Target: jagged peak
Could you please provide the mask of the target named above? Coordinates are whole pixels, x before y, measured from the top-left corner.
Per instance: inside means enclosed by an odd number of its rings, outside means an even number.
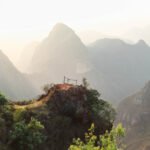
[[[63,34],[63,36],[67,34],[72,34],[70,33],[75,34],[73,30],[68,26],[62,23],[56,23],[58,24],[54,25],[54,27],[53,27],[51,32],[50,32],[49,36],[54,35],[52,36],[56,35],[54,36],[58,35],[56,36],[62,36]]]
[[[64,29],[72,30],[70,27],[63,23],[58,23],[54,25],[53,29],[61,29],[59,28]]]
[[[136,44],[136,45],[141,46],[148,46],[146,42],[145,41],[141,39],[142,40],[139,40]]]

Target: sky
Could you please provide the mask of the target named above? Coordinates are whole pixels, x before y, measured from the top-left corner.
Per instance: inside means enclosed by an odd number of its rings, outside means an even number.
[[[150,10],[149,8],[150,4],[150,0],[0,0],[0,48],[9,56],[12,61],[16,62],[19,58],[20,54],[25,46],[29,43],[33,41],[39,41],[46,37],[54,25],[59,22],[63,22],[72,28],[77,32],[81,32],[91,30],[102,33],[105,35],[114,36],[123,36],[132,40],[140,38],[146,39],[150,38],[147,34],[147,30],[150,30]]]

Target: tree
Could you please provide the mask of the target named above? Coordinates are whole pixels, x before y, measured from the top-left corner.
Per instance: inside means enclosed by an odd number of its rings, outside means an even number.
[[[44,142],[45,137],[42,133],[42,131],[44,128],[44,126],[37,120],[33,118],[31,118],[31,121],[27,124],[26,125],[25,121],[21,121],[15,124],[14,127],[13,131],[11,133],[10,138],[11,142],[11,146],[16,150],[32,150],[36,148],[38,147],[36,146],[38,146]]]
[[[4,105],[8,102],[4,95],[3,96],[0,92],[0,105]]]
[[[50,89],[53,85],[54,84],[46,84],[45,86],[44,84],[43,91],[47,94]]]
[[[116,114],[115,110],[108,102],[103,100],[100,98],[101,94],[96,90],[91,88],[89,88],[89,83],[88,83],[86,78],[83,78],[82,83],[83,81],[83,86],[86,88],[87,102],[88,107],[93,117],[97,117],[104,123],[108,124],[112,124],[114,121]]]
[[[87,103],[88,107],[91,112],[92,116],[98,118],[100,120],[101,120],[102,123],[107,124],[113,124],[116,114],[115,110],[108,102],[101,99],[100,98],[101,95],[100,94],[97,90],[93,89],[87,89]]]
[[[122,150],[123,146],[123,145],[119,143],[118,145],[117,142],[117,141],[122,138],[125,134],[125,130],[120,123],[116,128],[114,128],[109,132],[105,131],[107,132],[105,134],[98,137],[95,135],[94,134],[94,124],[92,124],[90,130],[89,128],[88,133],[85,133],[85,141],[82,141],[80,138],[76,139],[73,140],[73,144],[69,147],[69,150]]]
[[[86,78],[83,78],[82,81],[83,86],[86,88],[88,88],[89,87],[89,83],[88,83]]]

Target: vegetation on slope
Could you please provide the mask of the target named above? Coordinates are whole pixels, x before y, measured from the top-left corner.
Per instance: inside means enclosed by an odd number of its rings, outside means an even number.
[[[92,124],[90,130],[89,128],[88,133],[85,133],[85,141],[82,141],[80,138],[76,139],[73,140],[73,144],[69,147],[69,150],[122,150],[124,146],[120,143],[122,142],[118,142],[119,144],[118,143],[117,145],[117,141],[121,141],[121,138],[124,137],[125,133],[125,131],[121,124],[120,124],[115,128],[114,128],[109,132],[105,131],[107,132],[103,135],[99,136],[99,137],[94,134],[94,124]]]
[[[27,149],[32,150],[36,149],[39,150],[43,149],[44,150],[67,150],[71,144],[73,139],[78,137],[82,140],[85,140],[84,133],[87,132],[93,122],[95,126],[95,130],[94,134],[97,136],[102,135],[107,131],[109,132],[112,128],[113,123],[115,116],[115,110],[104,100],[100,99],[100,94],[96,90],[88,88],[86,85],[82,85],[78,86],[67,84],[58,84],[52,86],[48,89],[46,94],[44,94],[37,100],[32,101],[27,103],[22,102],[22,103],[13,102],[1,103],[4,105],[0,105],[0,146],[2,150],[25,150]]]

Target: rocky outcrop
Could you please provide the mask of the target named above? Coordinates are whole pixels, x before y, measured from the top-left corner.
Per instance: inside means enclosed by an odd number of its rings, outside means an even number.
[[[149,148],[150,146],[148,141],[150,140],[150,119],[149,121],[150,115],[150,82],[148,83],[147,83],[143,89],[137,93],[127,98],[122,102],[121,103],[118,108],[118,114],[116,122],[122,122],[126,129],[126,133],[127,133],[125,140],[126,145],[127,145],[126,149],[129,150],[147,150],[148,146]]]

